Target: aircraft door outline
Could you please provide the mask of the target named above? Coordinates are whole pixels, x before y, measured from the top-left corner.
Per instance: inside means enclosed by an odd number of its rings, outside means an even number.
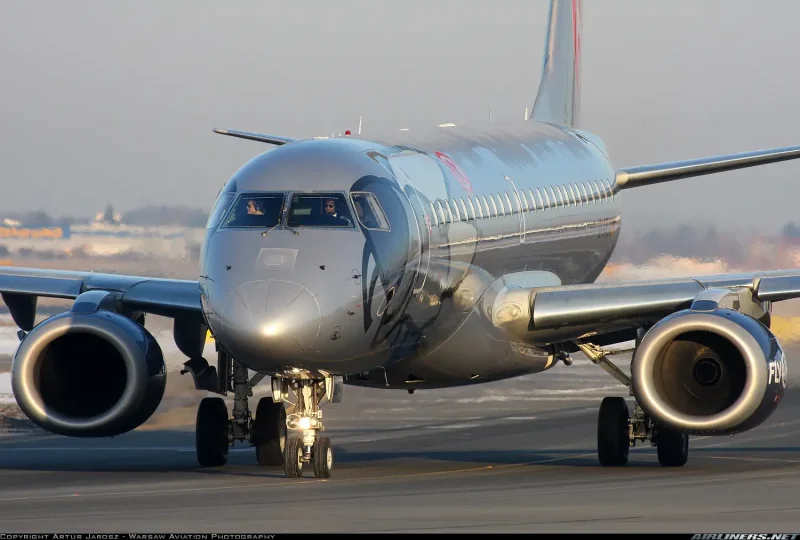
[[[525,216],[525,212],[519,192],[516,187],[511,177],[506,174],[504,177],[511,189],[516,199],[518,206],[519,212],[520,244],[525,243],[526,229]]]

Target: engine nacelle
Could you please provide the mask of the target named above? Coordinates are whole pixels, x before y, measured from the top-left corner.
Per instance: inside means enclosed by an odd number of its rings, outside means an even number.
[[[776,338],[768,328],[748,315],[729,309],[715,309],[708,311],[683,310],[666,317],[653,326],[645,335],[635,353],[631,365],[631,380],[633,393],[641,407],[656,423],[676,431],[693,434],[727,435],[749,430],[764,422],[773,412],[782,398],[786,387],[787,367],[783,351]]]
[[[80,437],[102,437],[118,435],[132,430],[144,423],[155,411],[163,396],[166,384],[166,368],[161,348],[153,336],[141,324],[112,311],[98,310],[90,312],[65,312],[47,319],[32,329],[19,346],[12,363],[12,387],[18,405],[31,420],[48,431],[67,436]]]

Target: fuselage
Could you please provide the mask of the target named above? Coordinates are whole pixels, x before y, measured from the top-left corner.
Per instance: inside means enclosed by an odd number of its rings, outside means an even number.
[[[209,219],[201,260],[200,282],[206,319],[220,347],[251,369],[265,373],[329,373],[346,375],[346,382],[387,388],[432,387],[479,383],[540,371],[553,365],[552,350],[533,333],[523,339],[511,339],[493,326],[484,301],[502,286],[545,286],[594,282],[614,250],[621,224],[620,192],[614,182],[615,174],[601,141],[588,134],[541,123],[525,122],[509,125],[489,124],[477,131],[454,126],[426,132],[401,132],[389,139],[347,137],[299,141],[271,149],[248,162],[225,184]]]

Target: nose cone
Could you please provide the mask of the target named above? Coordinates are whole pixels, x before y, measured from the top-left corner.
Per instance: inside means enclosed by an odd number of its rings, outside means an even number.
[[[313,349],[320,331],[321,317],[318,301],[308,289],[294,282],[276,279],[271,279],[264,281],[253,281],[235,288],[229,301],[230,310],[225,316],[232,332],[240,336],[240,344],[248,347],[250,353],[263,356],[295,358]]]

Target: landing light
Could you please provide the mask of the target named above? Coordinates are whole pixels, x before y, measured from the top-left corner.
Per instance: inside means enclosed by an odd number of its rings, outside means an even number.
[[[264,326],[262,329],[262,334],[268,337],[272,337],[280,333],[280,324],[276,322],[275,323],[271,323]]]
[[[307,417],[303,417],[299,420],[298,425],[298,427],[303,430],[307,430],[310,429],[311,425],[311,418]]]

